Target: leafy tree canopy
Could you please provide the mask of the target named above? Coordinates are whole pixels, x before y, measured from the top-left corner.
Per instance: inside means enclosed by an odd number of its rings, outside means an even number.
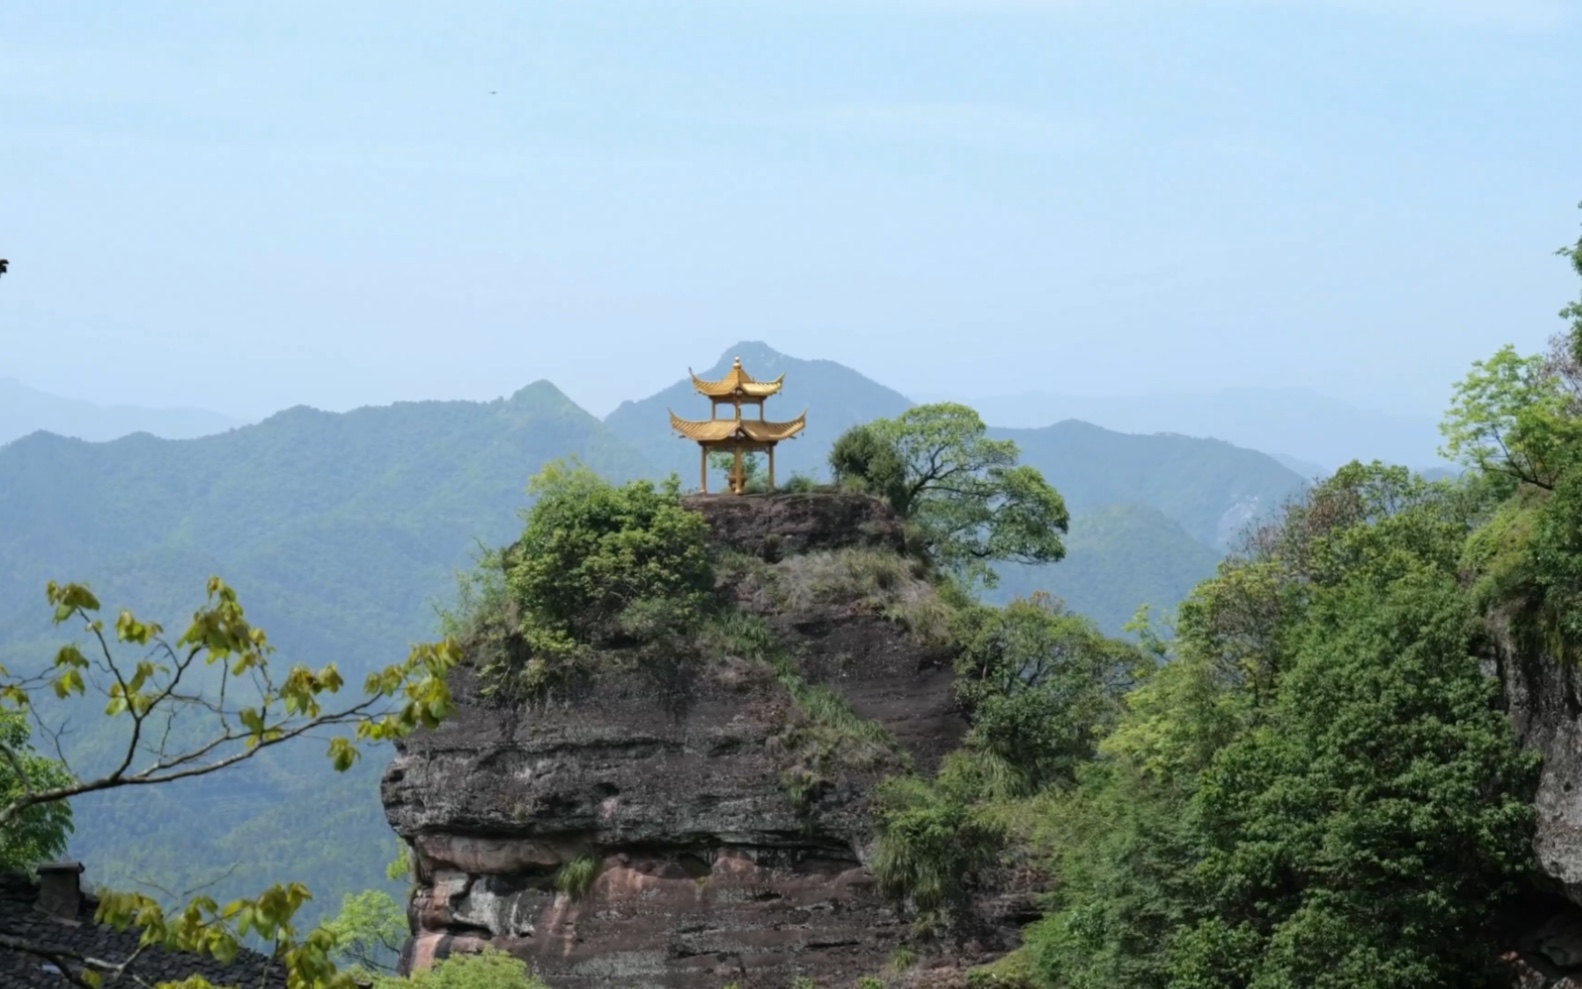
[[[208,583],[208,599],[179,638],[167,638],[162,627],[123,610],[111,624],[99,617],[100,603],[85,584],[49,584],[47,596],[56,623],[77,622],[83,640],[63,645],[39,675],[16,676],[0,669],[0,738],[13,774],[0,802],[0,848],[29,857],[57,852],[70,799],[123,788],[160,786],[228,770],[272,748],[305,738],[327,738],[328,757],[336,771],[348,770],[360,756],[362,743],[399,739],[420,727],[433,727],[449,713],[451,702],[445,676],[461,656],[453,641],[417,645],[406,660],[368,675],[362,698],[337,701],[345,682],[333,662],[316,670],[298,663],[282,669],[265,631],[250,624],[234,591],[216,577]],[[293,919],[312,894],[294,882],[222,905],[201,894],[174,912],[144,894],[101,890],[96,920],[121,929],[140,928],[144,943],[231,960],[250,935],[270,945],[292,989],[350,989],[352,977],[335,969],[335,935],[321,928],[299,937]],[[49,697],[66,706],[88,705],[87,720],[106,719],[122,728],[122,748],[103,773],[78,775],[70,766],[45,762],[27,750],[16,716]],[[5,947],[54,963],[72,984],[93,989],[123,976],[136,958],[92,957],[58,945],[7,935]],[[188,979],[188,989],[204,986],[202,979]]]
[[[1543,355],[1521,356],[1508,344],[1487,360],[1474,362],[1472,372],[1456,387],[1454,399],[1440,429],[1446,440],[1441,454],[1480,471],[1503,475],[1516,482],[1551,488],[1565,466],[1568,454],[1582,437],[1582,425],[1573,414],[1574,396]]]
[[[1582,453],[1582,301],[1582,297],[1562,309],[1559,315],[1571,325],[1551,340],[1548,354],[1523,356],[1508,344],[1488,360],[1474,362],[1472,371],[1456,388],[1454,399],[1440,428],[1447,441],[1442,453],[1486,474],[1505,478],[1510,484],[1526,484],[1549,490]],[[1582,240],[1558,251],[1582,278]]]
[[[1256,531],[1183,608],[1172,661],[1125,697],[1125,710],[1052,822],[1061,875],[1051,914],[1028,935],[1035,969],[1048,986],[1271,987],[1483,984],[1495,960],[1493,924],[1516,884],[1529,870],[1535,761],[1522,753],[1483,676],[1471,598],[1460,584],[1461,548],[1488,513],[1488,491],[1474,482],[1430,484],[1397,467],[1352,464],[1286,508],[1278,520]]]
[[[887,498],[897,513],[914,522],[931,557],[944,568],[990,588],[998,583],[992,562],[1045,563],[1062,559],[1069,516],[1063,499],[1035,468],[1018,464],[1019,452],[1014,440],[991,440],[978,413],[957,403],[938,403],[913,407],[895,419],[879,419],[848,431],[836,441],[829,459],[836,481],[854,484]]]
[[[1521,752],[1494,700],[1495,685],[1481,674],[1470,635],[1466,600],[1451,575],[1425,567],[1382,585],[1364,579],[1349,584],[1316,605],[1296,664],[1283,680],[1267,726],[1242,735],[1216,758],[1194,797],[1195,819],[1208,851],[1199,869],[1210,909],[1175,945],[1177,985],[1199,987],[1237,984],[1384,987],[1461,984],[1493,969],[1493,922],[1517,880],[1530,870],[1537,758]]]
[[[1037,594],[999,609],[979,607],[968,610],[960,623],[957,690],[972,725],[969,744],[993,753],[1007,769],[1009,789],[1019,795],[1031,794],[1052,784],[1071,782],[1078,764],[1092,757],[1098,739],[1112,726],[1119,711],[1120,697],[1151,671],[1156,660],[1131,643],[1105,637],[1089,619],[1069,612],[1049,595]]]
[[[338,914],[322,925],[333,937],[334,949],[333,957],[337,964],[369,971],[393,972],[402,947],[409,935],[409,926],[406,912],[387,891],[379,888],[344,895]]]

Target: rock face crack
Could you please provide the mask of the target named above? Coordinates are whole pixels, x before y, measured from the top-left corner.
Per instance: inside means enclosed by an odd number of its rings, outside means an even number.
[[[443,955],[494,945],[524,958],[556,989],[616,986],[714,989],[733,979],[766,987],[787,986],[800,975],[823,985],[852,985],[859,976],[880,970],[909,933],[909,921],[880,899],[863,861],[875,837],[867,805],[871,789],[888,769],[842,771],[809,808],[795,805],[784,787],[784,730],[790,697],[774,682],[745,681],[727,669],[702,666],[689,677],[685,706],[670,705],[641,673],[596,679],[572,701],[539,708],[512,706],[482,695],[474,670],[463,665],[452,677],[456,713],[436,730],[421,732],[403,742],[381,788],[387,816],[398,834],[412,846],[419,881],[409,914],[414,937],[405,955],[408,965],[423,968]],[[883,723],[925,774],[966,730],[956,706],[949,659],[914,646],[899,625],[869,611],[821,605],[808,611],[766,616],[797,653],[804,678],[842,693],[860,716]],[[903,528],[881,503],[860,495],[719,498],[693,504],[708,516],[716,542],[766,559],[850,546],[898,549]],[[1014,931],[998,928],[972,935],[991,953],[1014,944]]]

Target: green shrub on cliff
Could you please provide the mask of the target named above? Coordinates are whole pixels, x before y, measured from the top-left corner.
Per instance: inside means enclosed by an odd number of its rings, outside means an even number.
[[[554,653],[651,637],[666,630],[690,627],[707,608],[713,588],[713,567],[706,541],[707,525],[702,516],[682,506],[679,482],[674,476],[659,487],[645,480],[615,486],[584,466],[555,461],[532,479],[528,490],[538,498],[525,515],[526,527],[508,562],[507,587],[522,612],[522,628],[531,650]]]
[[[966,752],[949,756],[936,781],[908,775],[887,779],[873,794],[879,835],[871,865],[880,893],[893,901],[909,903],[925,925],[944,918],[944,914],[961,903],[980,871],[992,865],[1005,839],[1004,829],[984,804],[978,802],[971,758]]]
[[[376,989],[550,989],[547,985],[530,971],[525,963],[504,952],[490,950],[476,955],[458,955],[440,961],[430,970],[404,978],[387,977],[375,980]]]
[[[679,482],[674,476],[661,485],[637,480],[618,487],[576,462],[556,462],[547,465],[528,485],[536,503],[524,513],[525,525],[520,541],[500,554],[486,554],[474,574],[463,578],[459,604],[446,623],[466,640],[492,686],[536,695],[583,667],[595,650],[674,641],[688,636],[714,608],[714,564],[706,541],[707,522],[681,504]]]

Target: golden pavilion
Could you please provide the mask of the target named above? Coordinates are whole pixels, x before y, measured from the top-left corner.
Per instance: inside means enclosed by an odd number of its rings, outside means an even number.
[[[763,400],[780,392],[785,374],[771,381],[759,381],[745,371],[738,356],[727,376],[716,381],[707,381],[690,372],[695,389],[711,401],[711,419],[702,421],[683,419],[670,411],[671,427],[684,438],[700,444],[700,476],[702,493],[708,494],[708,456],[716,452],[733,452],[734,458],[729,480],[732,493],[745,493],[746,481],[743,460],[745,454],[763,452],[768,456],[768,489],[774,489],[775,446],[779,441],[794,438],[805,428],[806,412],[789,422],[771,422],[763,419]],[[758,407],[756,419],[743,416],[743,405]],[[720,416],[721,405],[730,405],[731,415]]]

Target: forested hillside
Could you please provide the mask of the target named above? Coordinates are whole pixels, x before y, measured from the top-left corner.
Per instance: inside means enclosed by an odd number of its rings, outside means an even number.
[[[43,588],[48,580],[87,580],[110,608],[125,607],[175,623],[201,605],[206,578],[217,573],[240,589],[250,617],[268,630],[284,661],[335,662],[355,681],[435,632],[435,605],[451,593],[457,569],[467,566],[480,540],[493,546],[512,538],[527,479],[550,459],[574,453],[610,476],[630,478],[651,472],[645,461],[545,381],[495,403],[408,403],[338,415],[298,407],[225,435],[178,442],[137,436],[99,445],[39,433],[0,450],[0,666],[16,671],[35,669],[54,655],[62,634],[49,626]],[[75,807],[79,824],[72,852],[93,864],[95,881],[110,883],[156,878],[163,886],[186,888],[241,863],[221,891],[254,887],[263,877],[309,879],[331,908],[340,892],[376,882],[392,852],[375,793],[384,758],[377,753],[342,778],[329,773],[315,744],[266,756],[238,772],[149,791],[83,797]],[[109,745],[79,727],[67,740],[84,760]],[[194,822],[187,830],[167,827],[176,818]]]

